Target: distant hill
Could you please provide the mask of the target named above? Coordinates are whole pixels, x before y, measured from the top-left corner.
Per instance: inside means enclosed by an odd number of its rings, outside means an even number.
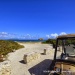
[[[38,40],[45,40],[43,38],[39,38]]]

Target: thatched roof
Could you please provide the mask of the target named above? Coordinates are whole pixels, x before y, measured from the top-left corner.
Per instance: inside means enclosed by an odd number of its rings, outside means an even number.
[[[64,35],[61,35],[56,38],[75,38],[75,34],[68,34]]]

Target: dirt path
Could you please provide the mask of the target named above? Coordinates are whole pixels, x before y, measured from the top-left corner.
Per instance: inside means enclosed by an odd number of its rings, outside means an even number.
[[[39,44],[41,43],[37,44],[39,43],[34,44],[33,42],[33,44],[29,43],[24,43],[23,46],[24,44],[25,48],[18,50],[15,52],[9,54],[8,60],[12,61],[11,62],[11,75],[29,75],[33,74],[38,75],[43,75],[43,70],[44,70],[50,65],[51,61],[51,59],[53,59],[54,52],[50,54],[46,55],[40,55],[42,56],[38,59],[33,61],[28,64],[24,64],[23,61],[23,57],[25,53],[29,53],[33,51],[42,53],[44,49],[44,48],[48,48],[52,47],[48,44]]]

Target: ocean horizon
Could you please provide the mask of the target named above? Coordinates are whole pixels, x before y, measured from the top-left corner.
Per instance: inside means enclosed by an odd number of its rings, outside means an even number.
[[[32,40],[11,40],[9,41],[21,42],[43,42],[47,40],[34,40],[30,39]]]

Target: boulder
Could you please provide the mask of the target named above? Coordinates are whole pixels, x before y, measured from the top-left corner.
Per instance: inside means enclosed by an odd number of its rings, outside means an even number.
[[[0,75],[10,75],[11,74],[10,61],[3,61],[5,62],[1,62],[0,65]]]
[[[54,51],[53,48],[45,48],[43,54],[45,55],[50,54]]]
[[[25,63],[28,63],[39,58],[40,57],[40,53],[34,52],[26,54],[25,53],[23,59]]]

